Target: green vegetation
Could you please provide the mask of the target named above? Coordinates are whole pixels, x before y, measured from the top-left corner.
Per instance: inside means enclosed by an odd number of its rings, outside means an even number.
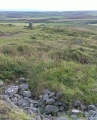
[[[7,104],[4,102],[0,100],[0,120],[18,120],[16,119],[21,120],[31,120],[31,119],[28,115],[18,108],[12,107]]]
[[[51,90],[58,91],[62,91],[63,95],[62,99],[68,103],[72,103],[72,101],[77,100],[77,99],[82,101],[82,102],[87,104],[92,103],[96,103],[97,101],[97,93],[96,95],[97,89],[97,28],[96,26],[92,26],[86,23],[86,20],[79,21],[79,20],[75,21],[65,22],[54,22],[49,21],[48,23],[44,24],[42,22],[38,24],[34,25],[34,28],[32,29],[27,28],[27,22],[26,25],[22,23],[16,24],[11,23],[12,21],[11,19],[10,22],[11,26],[10,24],[9,26],[9,22],[5,24],[1,22],[0,27],[0,79],[4,80],[7,83],[11,83],[9,82],[16,81],[20,76],[24,76],[27,80],[29,84],[29,88],[32,90],[33,96],[37,96],[42,93],[43,90],[47,88]],[[60,18],[57,15],[57,19],[62,19],[62,14]],[[49,16],[48,19],[50,19]],[[19,19],[18,22],[20,22]]]

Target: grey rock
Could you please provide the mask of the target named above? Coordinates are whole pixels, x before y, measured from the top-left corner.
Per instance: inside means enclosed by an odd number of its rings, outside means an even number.
[[[55,95],[54,91],[53,93],[52,91],[49,95],[50,98],[54,97]]]
[[[0,86],[3,86],[4,84],[4,83],[1,79],[0,81]]]
[[[49,98],[48,94],[45,94],[43,97],[43,102],[47,101]]]
[[[18,98],[16,97],[12,97],[11,100],[14,104],[17,104]]]
[[[44,118],[41,120],[51,120],[48,118]]]
[[[64,111],[64,107],[62,105],[59,109],[61,112]]]
[[[81,106],[81,102],[79,101],[75,101],[73,104],[74,108],[77,108]]]
[[[68,120],[64,117],[57,117],[59,118],[55,119],[56,120]]]
[[[19,86],[19,90],[27,90],[28,88],[28,84],[22,84]]]
[[[25,78],[24,77],[20,77],[18,81],[21,82],[26,82]]]
[[[7,88],[5,92],[5,94],[10,95],[8,96],[12,96],[18,92],[19,87],[17,86],[12,86],[8,88]]]
[[[85,111],[86,110],[86,106],[81,104],[81,105],[80,107],[82,111]]]
[[[59,110],[57,106],[51,105],[47,105],[45,108],[45,112],[48,113],[57,113]]]
[[[96,107],[93,105],[89,105],[88,108],[88,110],[96,110]]]
[[[47,94],[49,95],[51,92],[49,90],[45,89],[43,92],[44,95]]]
[[[89,116],[89,113],[88,112],[84,112],[83,114],[83,118],[84,116],[87,120]]]
[[[88,110],[89,116],[92,116],[97,113],[93,110],[89,110],[89,112]]]
[[[23,91],[23,96],[26,97],[31,97],[31,92],[29,91]]]
[[[78,118],[78,116],[76,115],[71,115],[71,119],[73,120],[77,120]]]
[[[31,120],[37,120],[35,118],[31,118]]]
[[[47,99],[46,102],[46,104],[51,105],[49,104],[54,104],[55,102],[55,100],[53,99]]]
[[[20,106],[22,106],[23,103],[25,103],[25,100],[23,99],[21,99],[17,101],[17,105]]]

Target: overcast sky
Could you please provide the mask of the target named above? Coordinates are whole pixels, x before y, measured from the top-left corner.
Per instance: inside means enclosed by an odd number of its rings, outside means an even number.
[[[34,10],[41,11],[39,10],[44,11],[63,11],[78,10],[97,10],[97,0],[0,0],[0,10],[3,10],[1,9],[6,10]]]

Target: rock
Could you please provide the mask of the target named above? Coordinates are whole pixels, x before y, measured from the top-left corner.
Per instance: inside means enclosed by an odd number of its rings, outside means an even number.
[[[48,105],[45,107],[45,111],[48,115],[48,113],[57,113],[59,110],[57,106],[53,105]]]
[[[52,91],[49,95],[50,98],[54,97],[55,95],[54,91],[53,93]]]
[[[95,112],[96,108],[94,105],[89,105],[88,108],[88,110],[94,110]]]
[[[43,92],[44,95],[48,94],[48,96],[51,92],[49,90],[45,89]]]
[[[14,104],[17,104],[18,99],[16,98],[18,97],[12,97],[11,100]]]
[[[25,97],[31,97],[31,92],[29,91],[23,91],[23,94],[21,94]]]
[[[84,116],[87,120],[89,116],[89,113],[88,112],[84,112],[83,114],[83,118]]]
[[[37,120],[35,118],[31,118],[31,120]]]
[[[68,120],[64,117],[57,117],[59,118],[55,119],[56,120]]]
[[[86,110],[86,106],[81,104],[80,108],[83,112],[84,111]]]
[[[97,113],[94,111],[91,116],[90,116],[88,120],[97,120]]]
[[[81,102],[79,101],[75,101],[73,104],[74,108],[77,108],[81,106]]]
[[[48,94],[45,94],[43,97],[43,102],[46,102],[49,98]]]
[[[80,114],[80,111],[76,109],[73,109],[72,112],[72,114],[77,115],[79,112]]]
[[[5,92],[6,95],[12,96],[18,92],[19,87],[17,86],[12,86],[8,88],[7,88]]]
[[[91,116],[94,114],[95,114],[97,113],[93,110],[89,110],[88,112],[90,117]]]
[[[3,86],[4,84],[4,83],[1,79],[0,81],[0,86]]]
[[[71,115],[71,119],[73,120],[77,120],[78,118],[78,116],[76,115]]]
[[[64,107],[62,106],[58,109],[62,112],[64,109]]]
[[[28,89],[28,84],[22,84],[19,86],[19,90],[23,90],[21,91],[26,90]]]
[[[23,103],[25,103],[25,100],[23,99],[21,99],[17,101],[17,105],[20,106],[22,106]]]
[[[19,82],[23,82],[21,83],[26,82],[25,78],[24,77],[20,77],[18,81]]]
[[[49,104],[54,104],[55,102],[55,100],[53,99],[47,99],[46,102],[46,104],[51,105]]]
[[[44,120],[51,120],[47,118],[46,118],[41,119]]]

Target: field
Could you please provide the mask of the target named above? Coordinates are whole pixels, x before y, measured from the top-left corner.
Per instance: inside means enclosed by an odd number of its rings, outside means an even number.
[[[0,79],[4,81],[7,84],[14,82],[18,80],[18,78],[22,76],[26,78],[29,85],[29,89],[31,89],[34,97],[40,95],[44,89],[49,89],[52,91],[61,91],[63,94],[62,99],[70,104],[75,100],[79,100],[83,103],[88,104],[97,103],[97,28],[96,24],[97,18],[97,12],[79,12],[75,14],[75,12],[59,12],[61,13],[56,12],[32,13],[23,12],[17,13],[5,12],[1,12],[0,23]],[[28,23],[33,21],[33,29],[28,29]]]

